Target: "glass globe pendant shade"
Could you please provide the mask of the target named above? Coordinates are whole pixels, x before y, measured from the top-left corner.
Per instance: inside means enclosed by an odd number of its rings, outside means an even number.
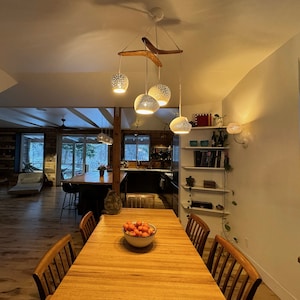
[[[169,124],[171,131],[175,134],[187,134],[191,131],[191,127],[192,127],[187,118],[182,116],[179,116],[171,121],[170,126]]]
[[[111,82],[114,93],[125,93],[127,89],[129,84],[129,80],[128,80],[127,76],[121,73],[117,73],[112,76],[112,78]]]
[[[146,115],[152,114],[156,112],[159,108],[160,107],[158,102],[152,97],[150,95],[144,94],[139,94],[141,95],[137,96],[134,102],[134,108],[136,112],[136,113]]]
[[[238,134],[242,132],[242,128],[240,124],[238,123],[231,123],[227,125],[227,129],[226,129],[229,134]]]
[[[152,96],[153,98],[157,100],[160,106],[165,106],[169,101],[171,97],[171,91],[168,86],[162,84],[158,84],[156,85],[151,87],[148,92],[148,95]]]

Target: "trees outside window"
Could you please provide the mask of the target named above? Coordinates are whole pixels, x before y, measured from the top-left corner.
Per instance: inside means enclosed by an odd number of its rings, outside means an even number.
[[[101,164],[107,165],[109,161],[109,150],[108,145],[99,143],[96,135],[82,136],[84,135],[66,135],[62,137],[61,165],[62,175],[64,179],[70,178],[75,175],[83,173],[87,171],[97,171],[98,166]]]
[[[44,134],[36,133],[38,134],[32,133],[23,133],[21,136],[21,140],[20,163],[20,170],[23,172],[42,172],[44,163]]]
[[[148,135],[125,135],[124,138],[124,160],[129,161],[149,161],[150,153],[150,136]]]

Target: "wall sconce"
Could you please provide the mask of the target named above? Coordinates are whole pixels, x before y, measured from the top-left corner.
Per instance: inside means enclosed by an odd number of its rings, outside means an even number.
[[[226,131],[227,129],[228,134],[232,134],[233,136],[234,141],[239,144],[242,144],[244,148],[247,148],[248,146],[248,141],[246,138],[240,137],[240,135],[242,132],[242,126],[238,123],[229,123],[227,126]]]

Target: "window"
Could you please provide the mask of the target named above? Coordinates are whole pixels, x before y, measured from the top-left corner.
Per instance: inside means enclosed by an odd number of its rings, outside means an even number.
[[[124,160],[129,161],[149,161],[150,151],[150,136],[148,135],[125,135],[124,138]]]
[[[97,171],[99,164],[108,165],[109,161],[109,150],[108,145],[99,143],[96,135],[82,136],[84,135],[66,135],[62,137],[61,163],[61,167],[62,177],[65,179],[70,178],[75,175],[90,171]]]
[[[23,172],[43,172],[44,156],[44,134],[25,133],[21,135],[21,141],[20,164],[20,169]]]

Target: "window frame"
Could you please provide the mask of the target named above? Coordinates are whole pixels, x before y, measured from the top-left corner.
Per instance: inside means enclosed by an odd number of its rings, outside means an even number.
[[[150,162],[151,137],[151,135],[149,134],[124,134],[123,147],[124,145],[124,160],[127,161],[141,161]],[[135,147],[136,148],[131,147],[130,151],[128,149],[130,145]],[[136,152],[133,154],[131,152]],[[139,149],[140,151],[140,156],[139,153]],[[132,151],[132,149],[136,150]]]

